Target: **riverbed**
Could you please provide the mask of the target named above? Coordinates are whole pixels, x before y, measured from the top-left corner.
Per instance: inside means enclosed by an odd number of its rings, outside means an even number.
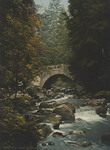
[[[110,146],[101,143],[101,135],[102,135],[106,132],[110,132],[110,114],[108,113],[106,118],[103,118],[97,115],[94,108],[85,106],[86,107],[80,107],[76,109],[75,117],[75,121],[63,122],[60,125],[58,130],[55,130],[53,129],[51,124],[49,124],[53,131],[54,132],[50,135],[44,140],[38,144],[38,150],[78,150],[110,150]],[[85,101],[83,100],[73,99],[69,96],[64,98],[53,100],[63,102],[69,101],[78,106]],[[87,141],[91,143],[91,145],[87,147],[83,147],[75,144],[71,144],[74,142],[84,142],[82,141]],[[55,132],[61,132],[61,133],[66,136],[60,137],[54,137],[51,135]],[[76,131],[74,130],[79,130],[84,131],[84,134],[68,134],[72,131]],[[45,143],[49,143],[50,142],[53,142],[52,146]],[[51,99],[50,101],[52,101]],[[43,144],[44,142],[45,144]],[[44,145],[46,146],[43,146]]]

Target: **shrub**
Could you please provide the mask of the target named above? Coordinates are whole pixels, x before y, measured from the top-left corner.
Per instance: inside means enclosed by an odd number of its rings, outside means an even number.
[[[13,110],[12,108],[6,107],[1,107],[0,112],[1,117],[0,124],[0,148],[7,147],[11,149],[13,147],[30,147],[37,146],[37,142],[38,142],[43,139],[50,134],[51,131],[49,127],[48,126],[39,124],[33,121],[34,122],[26,122],[23,116],[21,116],[18,112]]]

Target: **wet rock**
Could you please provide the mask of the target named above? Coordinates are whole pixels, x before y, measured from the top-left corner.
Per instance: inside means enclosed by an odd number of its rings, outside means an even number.
[[[39,114],[44,115],[48,115],[52,113],[53,110],[52,109],[44,108],[39,108],[38,112],[36,113]]]
[[[102,106],[106,104],[106,99],[104,98],[100,99],[87,99],[85,103],[81,104],[84,106],[91,106],[95,107],[98,106]]]
[[[102,143],[110,145],[110,132],[106,133],[101,136],[101,141]]]
[[[53,112],[61,116],[62,117],[62,121],[73,120],[74,121],[75,120],[75,116],[72,109],[66,105],[64,104],[61,105],[55,108]]]
[[[62,103],[60,102],[54,102],[53,105],[55,107],[62,105]]]
[[[52,88],[50,89],[56,93],[59,93],[61,91],[61,87],[55,86]]]
[[[89,143],[91,142],[85,141],[80,141],[82,142],[78,141],[71,141],[67,143],[74,144],[84,147],[87,147],[93,144]]]
[[[42,143],[42,146],[47,146],[49,144],[47,143]]]
[[[64,94],[59,94],[54,98],[56,99],[64,97]]]
[[[56,124],[54,124],[53,127],[55,129],[59,129],[60,123]]]
[[[95,98],[94,103],[96,106],[105,105],[106,103],[106,99],[104,98],[100,99],[96,99]]]
[[[47,145],[53,146],[51,145],[55,145],[55,143],[53,141],[51,141],[47,143],[49,144]]]
[[[52,108],[53,106],[53,104],[51,103],[45,102],[41,102],[40,106],[38,107],[41,108]]]
[[[107,109],[107,107],[105,106],[101,106],[97,108],[96,111],[97,114],[102,117],[106,117]]]
[[[51,146],[56,144],[52,141],[46,143],[42,143],[42,146],[49,146],[47,145]]]
[[[44,99],[45,101],[46,97],[45,94],[41,92],[38,93],[37,91],[37,95],[39,99]]]
[[[65,104],[65,105],[72,109],[72,110],[74,114],[76,109],[75,105],[70,102],[67,102],[63,104]]]
[[[82,119],[81,118],[77,118],[76,120],[81,121]]]
[[[60,132],[54,132],[52,136],[56,138],[60,137],[64,137],[64,135]]]
[[[57,94],[53,91],[51,90],[53,89],[50,89],[46,91],[46,96],[49,98],[54,98],[56,95]]]
[[[70,134],[74,134],[81,135],[85,134],[85,132],[81,130],[73,130],[75,131],[71,131]]]
[[[51,132],[52,134],[52,131],[50,127],[49,126],[45,124],[41,124],[40,128],[42,129],[42,135],[45,139]]]
[[[55,129],[59,129],[59,125],[61,124],[61,116],[57,114],[53,113],[51,114],[46,118],[45,122],[50,123],[54,124],[53,125],[54,130]]]

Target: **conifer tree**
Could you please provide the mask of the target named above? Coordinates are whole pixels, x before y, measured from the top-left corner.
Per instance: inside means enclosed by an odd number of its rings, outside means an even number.
[[[69,0],[69,11],[70,13],[68,21],[68,28],[70,32],[69,37],[70,35],[70,40],[73,53],[72,56],[73,56],[71,62],[71,68],[72,72],[76,74],[76,77],[82,81],[86,85],[87,89],[94,91],[99,90],[105,90],[110,89],[109,79],[110,73],[110,44],[109,39],[110,41],[110,15],[109,17],[110,11],[110,1],[108,0],[107,1],[103,0],[73,0]]]
[[[47,51],[45,56],[46,60],[44,63],[50,65],[65,63],[67,63],[69,58],[70,52],[69,46],[68,43],[68,30],[66,26],[66,19],[67,15],[65,10],[64,9],[60,4],[60,0],[52,0],[50,3],[49,7],[47,8],[41,18],[43,25],[41,29],[41,34],[43,38],[43,42],[46,50]]]

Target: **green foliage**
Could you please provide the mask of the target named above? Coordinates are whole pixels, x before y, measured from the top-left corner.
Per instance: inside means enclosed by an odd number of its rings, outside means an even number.
[[[60,78],[60,76],[54,84],[55,86],[62,87],[72,87],[72,84],[70,80],[65,78]]]
[[[7,106],[1,106],[0,113],[0,118],[1,116],[0,123],[0,139],[1,137],[0,144],[1,148],[6,147],[10,148],[11,147],[31,147],[36,146],[38,141],[42,140],[44,138],[49,134],[50,134],[51,130],[47,126],[36,123],[36,121],[30,122],[26,122],[24,117],[19,113],[11,107]]]
[[[39,36],[37,35],[39,26],[41,26],[41,24],[39,18],[35,9],[35,6],[33,0],[29,1],[21,0],[20,1],[16,0],[11,0],[7,1],[1,0],[0,3],[0,12],[2,15],[0,18],[0,78],[1,82],[0,83],[0,87],[6,89],[10,88],[15,92],[21,88],[18,84],[22,83],[22,88],[25,88],[28,81],[34,77],[35,73],[38,73],[38,70],[33,69],[33,66],[37,66],[41,65],[40,62],[41,57],[40,55],[40,51],[42,51],[41,40]]]
[[[68,63],[70,56],[71,51],[69,47],[68,32],[68,30],[66,26],[66,21],[67,15],[65,11],[60,4],[60,0],[52,0],[49,5],[48,9],[46,9],[44,13],[41,17],[41,18],[43,25],[41,28],[41,34],[43,38],[43,42],[46,50],[46,52],[44,56],[44,64],[49,65],[57,64]]]
[[[110,81],[109,83],[110,69],[109,65],[110,63],[110,41],[109,43],[110,35],[110,16],[108,15],[110,12],[110,1],[98,0],[94,1],[88,0],[81,1],[83,0],[69,0],[69,11],[70,13],[68,19],[68,26],[71,45],[72,51],[73,49],[71,64],[71,70],[75,75],[76,73],[76,78],[80,79],[84,83],[86,87],[89,91],[108,90],[110,89]]]
[[[24,114],[22,113],[26,113],[24,112],[31,110],[34,106],[36,109],[35,105],[35,101],[31,98],[24,96],[23,97],[14,99],[13,102],[13,106],[14,110],[16,110],[21,113]]]
[[[26,122],[24,116],[20,114],[23,113],[35,104],[30,97],[21,95],[18,99],[18,91],[24,91],[27,85],[28,81],[32,80],[39,72],[37,68],[41,67],[41,53],[42,49],[41,39],[38,34],[41,23],[33,0],[0,0],[0,118],[0,149],[6,146],[7,148],[14,147],[22,147],[26,146],[27,147],[36,146],[37,142],[41,139],[42,135],[42,130],[39,124],[35,122],[30,123]],[[10,97],[13,96],[13,98]]]
[[[24,117],[19,114],[19,113],[15,111],[11,108],[6,106],[6,108],[4,105],[2,108],[1,106],[0,113],[1,118],[0,123],[0,132],[2,133],[6,133],[10,136],[13,134],[14,130],[19,129],[23,124],[24,126],[25,122]]]

